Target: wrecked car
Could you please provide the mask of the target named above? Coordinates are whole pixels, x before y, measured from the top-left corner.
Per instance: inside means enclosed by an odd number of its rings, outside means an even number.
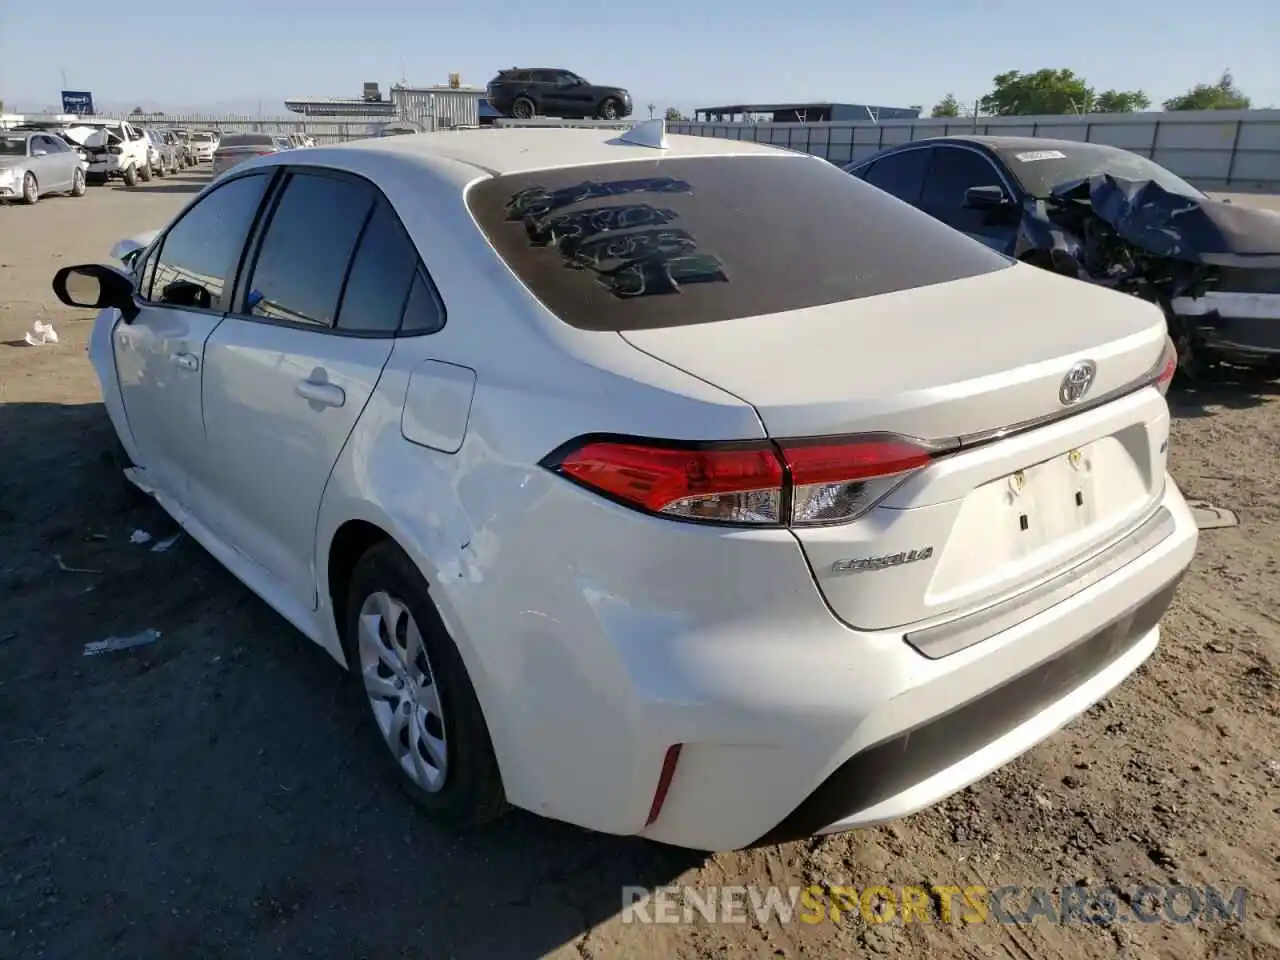
[[[1280,375],[1280,214],[1216,200],[1149,159],[1113,146],[1042,138],[973,135],[930,138],[890,148],[842,168],[1010,257],[1150,300],[1165,309],[1183,376],[1196,377],[1217,361],[1255,367]]]

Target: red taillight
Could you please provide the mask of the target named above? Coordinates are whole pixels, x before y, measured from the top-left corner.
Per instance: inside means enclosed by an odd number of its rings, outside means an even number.
[[[631,506],[651,512],[692,519],[748,523],[779,523],[784,471],[772,445],[757,443],[695,447],[657,446],[645,443],[598,441],[583,444],[559,458],[552,468],[585,486]]]
[[[1178,361],[1176,347],[1172,340],[1166,336],[1164,349],[1155,369],[1156,371],[1153,384],[1162,395],[1167,395],[1176,372]]]
[[[852,437],[685,445],[639,440],[586,440],[548,458],[543,465],[585,487],[633,508],[683,520],[761,526],[825,524],[852,520],[884,498],[907,474],[928,464],[936,454],[920,443],[887,434]]]

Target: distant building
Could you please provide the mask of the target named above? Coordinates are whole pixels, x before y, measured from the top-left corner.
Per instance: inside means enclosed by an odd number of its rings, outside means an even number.
[[[878,122],[883,120],[918,119],[921,110],[913,107],[891,107],[846,103],[818,102],[813,103],[759,104],[741,104],[698,108],[695,112],[695,122],[716,122],[747,123],[758,122],[795,123],[867,121]]]
[[[286,108],[292,112],[313,117],[367,119],[383,118],[403,121],[425,131],[480,125],[483,112],[481,104],[485,94],[483,89],[462,86],[457,75],[452,73],[449,85],[418,87],[396,84],[391,87],[389,99],[384,99],[378,84],[365,82],[361,98],[290,98],[285,101]]]

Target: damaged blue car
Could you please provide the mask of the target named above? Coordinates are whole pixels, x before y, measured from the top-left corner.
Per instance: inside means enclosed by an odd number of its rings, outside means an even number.
[[[1012,258],[1152,300],[1164,309],[1178,353],[1180,374],[1192,380],[1217,363],[1249,366],[1280,376],[1280,214],[1214,199],[1150,159],[1110,145],[1040,138],[973,135],[932,138],[891,147],[843,169]]]

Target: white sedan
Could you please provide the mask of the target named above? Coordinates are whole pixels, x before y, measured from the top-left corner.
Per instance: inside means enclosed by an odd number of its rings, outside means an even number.
[[[589,129],[502,129],[377,139],[255,158],[209,186],[122,269],[89,264],[59,270],[53,286],[64,303],[102,308],[89,350],[133,480],[251,589],[352,672],[367,693],[371,727],[410,793],[447,823],[479,823],[511,805],[597,830],[714,851],[856,827],[918,811],[1007,763],[1106,695],[1156,649],[1159,621],[1197,544],[1196,525],[1166,469],[1173,359],[1161,310],[1144,302],[1014,262],[819,159],[751,143],[671,136],[655,121],[625,134]]]

